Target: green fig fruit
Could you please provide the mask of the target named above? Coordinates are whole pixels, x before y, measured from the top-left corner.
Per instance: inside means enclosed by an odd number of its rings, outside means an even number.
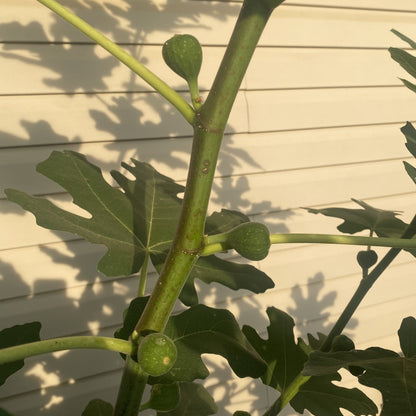
[[[161,333],[152,333],[148,335],[139,343],[137,355],[137,359],[139,364],[144,371],[151,376],[158,377],[170,371],[176,361],[177,355],[177,350],[173,341],[167,336]]]
[[[202,49],[200,43],[194,36],[187,34],[183,34],[181,35],[176,35],[165,42],[162,48],[162,55],[165,62],[174,72],[186,80],[189,85],[192,101],[196,109],[201,103],[198,85],[198,77],[202,62]]]
[[[349,351],[355,349],[355,345],[353,341],[349,338],[346,336],[341,334],[335,337],[332,342],[331,348],[331,352],[345,351]]]
[[[359,264],[362,269],[366,270],[371,267],[377,262],[378,258],[378,257],[377,253],[373,250],[363,250],[358,252],[357,256],[357,260]]]
[[[271,245],[270,238],[270,233],[267,227],[263,224],[255,222],[245,222],[247,223],[240,224],[228,233],[227,240],[228,244],[242,256],[251,260],[262,260],[267,256]]]

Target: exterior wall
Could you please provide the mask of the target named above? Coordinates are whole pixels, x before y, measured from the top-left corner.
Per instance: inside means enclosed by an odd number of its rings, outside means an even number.
[[[356,0],[348,2],[336,0],[287,0],[273,15],[242,86],[227,129],[214,187],[211,209],[235,208],[270,226],[273,231],[333,233],[340,222],[306,213],[301,207],[352,206],[351,196],[384,209],[404,210],[404,220],[412,216],[416,200],[413,185],[402,168],[401,160],[410,159],[399,129],[405,122],[415,120],[416,96],[403,87],[398,77],[406,75],[389,57],[388,46],[406,46],[389,31],[392,27],[416,39],[416,3],[412,0]],[[37,228],[33,217],[5,200],[3,190],[9,187],[48,197],[66,207],[72,207],[70,198],[56,185],[34,172],[37,163],[47,158],[52,150],[74,150],[84,153],[106,173],[133,157],[153,164],[160,172],[184,182],[192,133],[177,113],[126,68],[33,0],[0,0],[0,111],[3,116],[0,131],[0,297],[0,328],[35,320],[42,321],[42,338],[81,334],[111,335],[119,325],[123,311],[135,294],[136,278],[108,279],[96,272],[96,263],[105,250],[69,235]],[[361,275],[354,260],[357,249],[350,246],[274,245],[269,257],[258,265],[276,281],[276,288],[260,296],[200,285],[201,297],[207,304],[229,309],[242,321],[265,333],[267,324],[265,308],[272,305],[289,312],[295,319],[301,334],[327,331],[350,297]],[[193,33],[204,47],[204,61],[200,80],[203,91],[208,91],[241,4],[232,1],[178,0],[89,2],[78,0],[65,0],[65,4],[127,49],[181,92],[186,90],[184,82],[169,71],[161,59],[161,44],[175,33]],[[0,405],[17,416],[79,414],[92,397],[114,400],[119,381],[121,361],[116,353],[75,351],[28,360],[23,370],[9,379],[0,392]],[[396,332],[403,317],[413,314],[416,295],[413,258],[402,253],[363,304],[347,330],[361,349],[375,344],[398,350]],[[206,384],[217,399],[221,415],[230,415],[236,409],[252,410],[254,415],[273,400],[274,394],[255,381],[237,380],[221,360],[206,359],[217,372]]]

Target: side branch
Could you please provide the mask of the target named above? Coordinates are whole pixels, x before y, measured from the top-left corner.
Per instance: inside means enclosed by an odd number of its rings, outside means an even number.
[[[45,340],[8,347],[0,350],[0,365],[6,363],[12,362],[33,356],[52,352],[75,349],[101,349],[118,352],[129,355],[133,353],[134,347],[131,342],[115,338],[90,336],[72,336]]]
[[[270,234],[270,240],[271,244],[323,244],[355,245],[360,246],[386,247],[402,249],[416,249],[416,239],[376,237],[356,236],[329,234],[316,234],[286,233]],[[206,256],[231,249],[232,247],[227,243],[228,233],[222,233],[220,234],[210,235],[205,237],[205,243],[204,248],[200,254]]]
[[[157,76],[123,49],[90,25],[54,0],[36,0],[47,7],[68,22],[74,26],[87,36],[105,49],[139,76],[152,87],[157,91],[179,111],[190,124],[193,124],[195,113],[192,107],[188,104],[184,98],[175,91]]]

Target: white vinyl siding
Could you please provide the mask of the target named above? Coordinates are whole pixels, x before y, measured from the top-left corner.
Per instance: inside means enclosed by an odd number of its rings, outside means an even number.
[[[307,213],[302,207],[354,206],[350,198],[362,199],[376,207],[403,211],[405,221],[413,216],[416,198],[414,185],[405,173],[401,160],[411,160],[399,128],[407,121],[416,121],[416,95],[404,87],[399,79],[408,75],[390,58],[387,48],[408,46],[389,31],[394,28],[416,40],[416,2],[412,0],[287,0],[272,16],[244,80],[227,128],[214,186],[210,211],[226,208],[240,210],[278,232],[335,233],[339,221]],[[34,0],[0,0],[0,233],[0,329],[35,320],[42,321],[41,338],[81,334],[112,335],[119,326],[123,311],[136,293],[137,278],[107,278],[96,272],[96,265],[106,248],[88,243],[71,234],[49,231],[36,226],[34,217],[4,199],[4,188],[14,188],[46,197],[77,213],[70,197],[56,184],[34,172],[36,164],[46,159],[53,150],[73,150],[86,154],[89,160],[101,167],[106,178],[111,181],[109,171],[134,158],[150,163],[162,173],[184,183],[191,142],[191,130],[178,113],[129,70]],[[273,246],[270,255],[257,265],[276,281],[276,287],[262,295],[231,291],[215,285],[199,285],[201,301],[233,311],[241,324],[250,324],[263,334],[268,323],[265,311],[269,305],[285,310],[295,318],[299,334],[326,332],[344,307],[361,277],[355,256],[358,249],[350,246],[295,245]],[[191,33],[200,40],[205,54],[200,80],[203,96],[208,92],[242,2],[197,0],[116,0],[100,2],[68,0],[61,2],[120,44],[175,88],[186,94],[186,83],[168,69],[161,58],[161,44],[175,33]],[[80,414],[92,397],[114,401],[123,365],[118,355],[110,352],[76,351],[27,359],[24,369],[10,378],[0,390],[0,405],[16,416]],[[397,332],[402,318],[413,314],[416,296],[414,259],[403,252],[371,291],[346,331],[361,349],[374,345],[398,350]],[[236,409],[250,411],[256,416],[272,402],[276,394],[256,381],[237,379],[220,358],[204,357],[215,371],[206,384],[219,403],[219,416],[230,416]],[[152,271],[149,283],[154,284],[157,275]],[[227,255],[238,260],[234,252]]]

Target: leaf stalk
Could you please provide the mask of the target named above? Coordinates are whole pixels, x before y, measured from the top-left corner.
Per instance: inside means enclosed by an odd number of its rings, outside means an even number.
[[[135,348],[130,341],[107,337],[87,336],[72,336],[38,341],[0,349],[0,365],[2,364],[11,362],[46,353],[75,349],[101,349],[118,352],[125,354],[131,354]]]
[[[139,283],[137,296],[142,298],[145,294],[146,285],[147,281],[147,274],[150,255],[149,251],[146,251],[143,263],[140,272]]]

